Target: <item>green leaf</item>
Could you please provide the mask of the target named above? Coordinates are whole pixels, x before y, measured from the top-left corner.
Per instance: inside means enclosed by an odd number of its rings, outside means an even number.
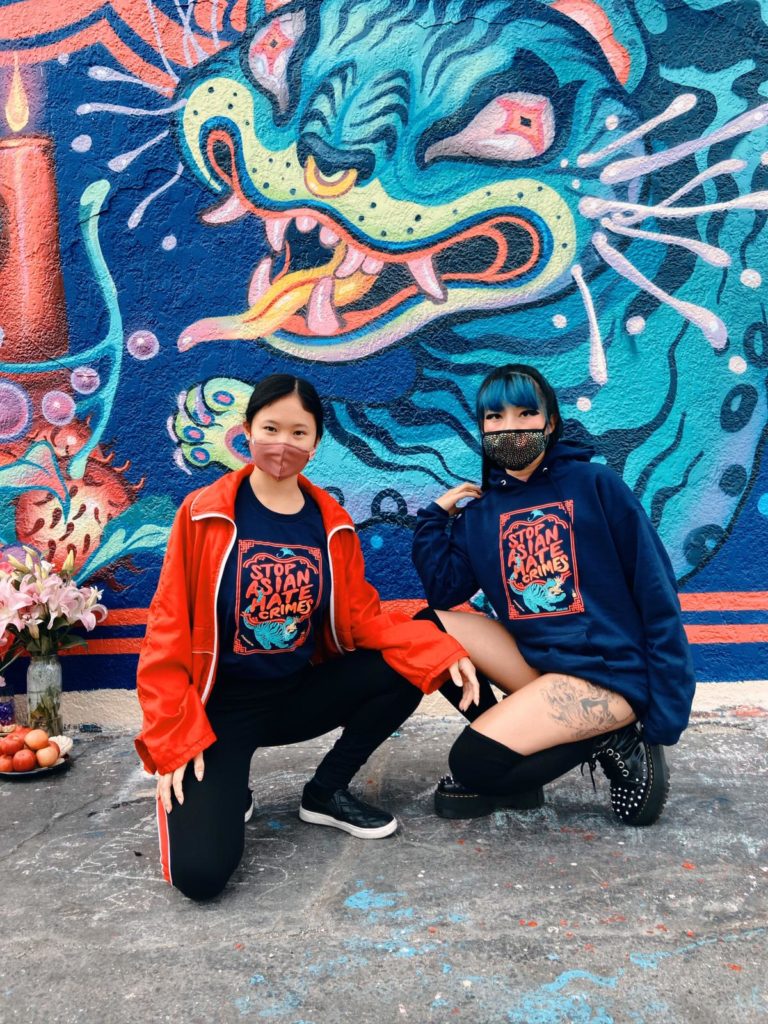
[[[172,501],[166,497],[152,496],[141,500],[123,513],[110,521],[103,534],[100,544],[76,576],[76,581],[79,585],[98,570],[137,550],[164,552],[176,510]]]
[[[20,655],[23,649],[20,647],[15,649],[11,648],[6,654],[5,658],[0,660],[0,674],[4,673],[8,668]]]
[[[87,647],[87,641],[85,638],[77,637],[70,637],[57,644],[59,650],[65,650],[74,648],[80,646]]]

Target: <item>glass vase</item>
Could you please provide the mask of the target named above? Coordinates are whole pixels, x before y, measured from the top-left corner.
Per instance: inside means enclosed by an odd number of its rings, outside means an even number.
[[[63,724],[61,716],[62,674],[59,658],[55,655],[46,657],[31,657],[27,671],[27,692],[29,725],[33,728],[43,728],[51,735],[59,735],[63,733]]]
[[[0,675],[0,727],[12,725],[15,721],[14,701],[13,692],[2,675]]]

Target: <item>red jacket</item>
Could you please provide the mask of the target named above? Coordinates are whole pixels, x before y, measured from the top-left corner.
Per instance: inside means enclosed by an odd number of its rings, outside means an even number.
[[[236,537],[234,509],[238,488],[253,468],[249,465],[187,495],[175,519],[156,591],[149,610],[147,629],[139,659],[137,679],[138,695],[143,712],[143,726],[135,744],[146,770],[165,774],[180,767],[217,740],[204,709],[215,681],[219,647],[216,605],[223,569]],[[328,493],[300,476],[300,486],[319,506],[327,537],[331,582],[330,610],[319,639],[317,661],[360,648],[379,649],[390,666],[426,693],[437,689],[447,677],[448,666],[467,654],[458,642],[427,621],[411,620],[404,612],[383,613],[377,591],[365,579],[362,551],[351,518]]]

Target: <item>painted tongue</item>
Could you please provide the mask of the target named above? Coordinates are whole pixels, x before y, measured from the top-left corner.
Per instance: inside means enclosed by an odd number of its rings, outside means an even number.
[[[321,279],[312,291],[307,310],[307,324],[312,334],[327,336],[335,334],[339,331],[341,324],[335,312],[332,301],[333,293],[333,276],[328,276]]]
[[[251,277],[248,293],[249,309],[239,314],[201,319],[188,326],[180,335],[177,344],[180,351],[187,351],[201,342],[219,340],[253,340],[265,337],[279,329],[302,308],[307,307],[307,325],[312,333],[326,336],[336,334],[342,327],[334,308],[353,302],[364,295],[373,285],[375,278],[359,271],[342,280],[333,276],[344,257],[345,246],[340,245],[326,264],[317,268],[285,272],[270,283],[271,260],[267,257],[257,265]]]

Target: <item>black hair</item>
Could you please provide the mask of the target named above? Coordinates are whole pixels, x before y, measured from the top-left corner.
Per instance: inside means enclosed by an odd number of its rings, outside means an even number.
[[[255,415],[263,408],[291,394],[296,394],[303,408],[314,417],[318,442],[323,434],[324,415],[321,400],[314,386],[306,379],[288,374],[273,374],[262,379],[255,385],[248,402],[245,414],[245,420],[250,425]]]
[[[520,404],[516,401],[504,401],[504,396],[524,395],[527,389],[525,385],[532,384],[533,392],[537,400],[535,405],[543,413],[548,425],[552,416],[556,417],[554,428],[547,438],[547,451],[551,448],[563,434],[563,426],[557,398],[554,390],[545,377],[534,367],[527,364],[506,364],[490,372],[481,383],[476,402],[476,412],[478,425],[482,434],[485,410],[492,409],[498,411],[499,404]],[[483,451],[482,460],[482,490],[488,489],[489,471],[493,465]]]

